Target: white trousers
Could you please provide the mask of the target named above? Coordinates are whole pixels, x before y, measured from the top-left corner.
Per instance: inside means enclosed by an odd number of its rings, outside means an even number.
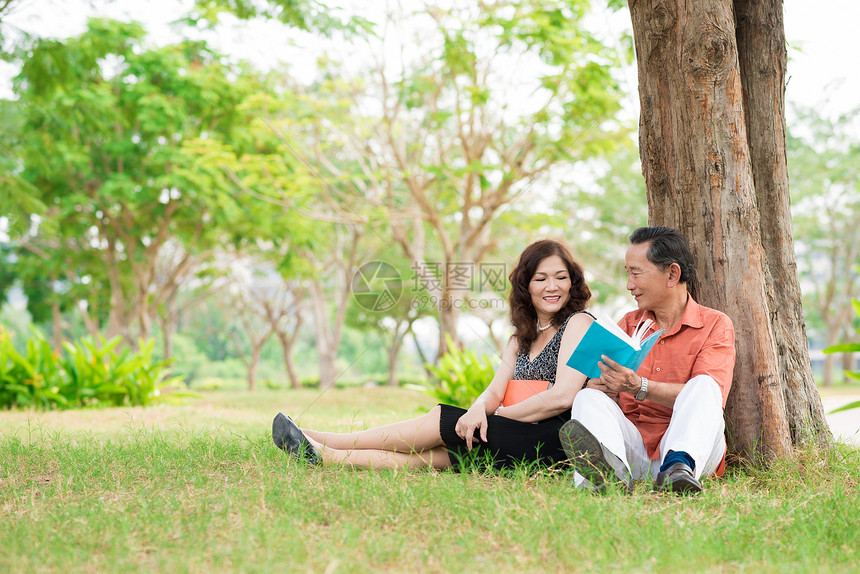
[[[726,450],[721,391],[714,379],[706,375],[699,375],[687,382],[675,401],[669,426],[660,443],[658,459],[650,460],[642,438],[635,425],[626,418],[618,404],[601,391],[593,389],[583,389],[576,396],[572,409],[572,418],[580,422],[597,438],[600,443],[624,462],[633,479],[655,478],[668,450],[687,452],[695,462],[695,475],[697,479],[715,472]],[[578,487],[589,487],[590,483],[577,473],[574,480]]]

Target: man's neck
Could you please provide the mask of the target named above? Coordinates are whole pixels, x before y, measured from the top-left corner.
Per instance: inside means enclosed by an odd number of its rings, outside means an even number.
[[[689,299],[687,291],[683,289],[676,295],[674,294],[660,305],[652,310],[654,314],[658,327],[668,332],[679,322],[684,312]]]

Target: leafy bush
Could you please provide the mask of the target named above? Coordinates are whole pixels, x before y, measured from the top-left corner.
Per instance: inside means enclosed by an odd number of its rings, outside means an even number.
[[[440,358],[438,366],[426,365],[434,377],[426,386],[407,385],[408,387],[423,391],[443,403],[468,408],[489,384],[494,375],[494,367],[489,357],[485,353],[479,358],[474,351],[458,349],[450,337],[446,336],[448,352]]]
[[[140,341],[138,351],[133,353],[128,347],[117,353],[122,338],[116,337],[107,342],[102,336],[97,344],[87,337],[75,342],[66,342],[63,346],[64,353],[54,350],[39,330],[34,329],[23,354],[16,350],[8,333],[0,326],[0,407],[29,406],[40,408],[73,408],[96,404],[145,406],[156,402],[190,396],[186,393],[162,393],[167,387],[178,386],[181,377],[166,378],[170,360],[152,361],[154,340]]]

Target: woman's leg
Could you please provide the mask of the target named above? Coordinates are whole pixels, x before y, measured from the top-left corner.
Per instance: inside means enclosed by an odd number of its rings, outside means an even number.
[[[439,448],[444,446],[440,433],[440,418],[441,408],[437,405],[426,414],[416,418],[352,433],[336,433],[302,429],[304,434],[329,450],[347,451],[352,452],[366,450],[387,451],[411,455]],[[447,453],[443,456],[447,460]]]
[[[440,447],[410,453],[371,449],[344,450],[322,447],[319,448],[324,463],[331,464],[348,464],[356,467],[372,469],[405,468],[426,468],[445,469],[452,466],[446,448]]]

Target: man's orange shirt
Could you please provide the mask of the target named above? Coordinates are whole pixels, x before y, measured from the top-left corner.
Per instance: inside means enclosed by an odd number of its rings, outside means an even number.
[[[734,330],[730,319],[724,313],[699,305],[690,297],[680,321],[670,330],[663,333],[637,371],[639,375],[658,382],[684,384],[694,377],[700,375],[709,375],[716,381],[722,391],[722,405],[724,409],[731,385],[735,359]],[[669,425],[672,409],[647,400],[636,402],[631,394],[619,393],[619,403],[625,416],[639,429],[651,460],[659,458],[659,444]],[[654,321],[647,333],[658,330],[653,312],[638,310],[626,314],[618,324],[629,334],[633,333],[639,323],[647,319]]]

